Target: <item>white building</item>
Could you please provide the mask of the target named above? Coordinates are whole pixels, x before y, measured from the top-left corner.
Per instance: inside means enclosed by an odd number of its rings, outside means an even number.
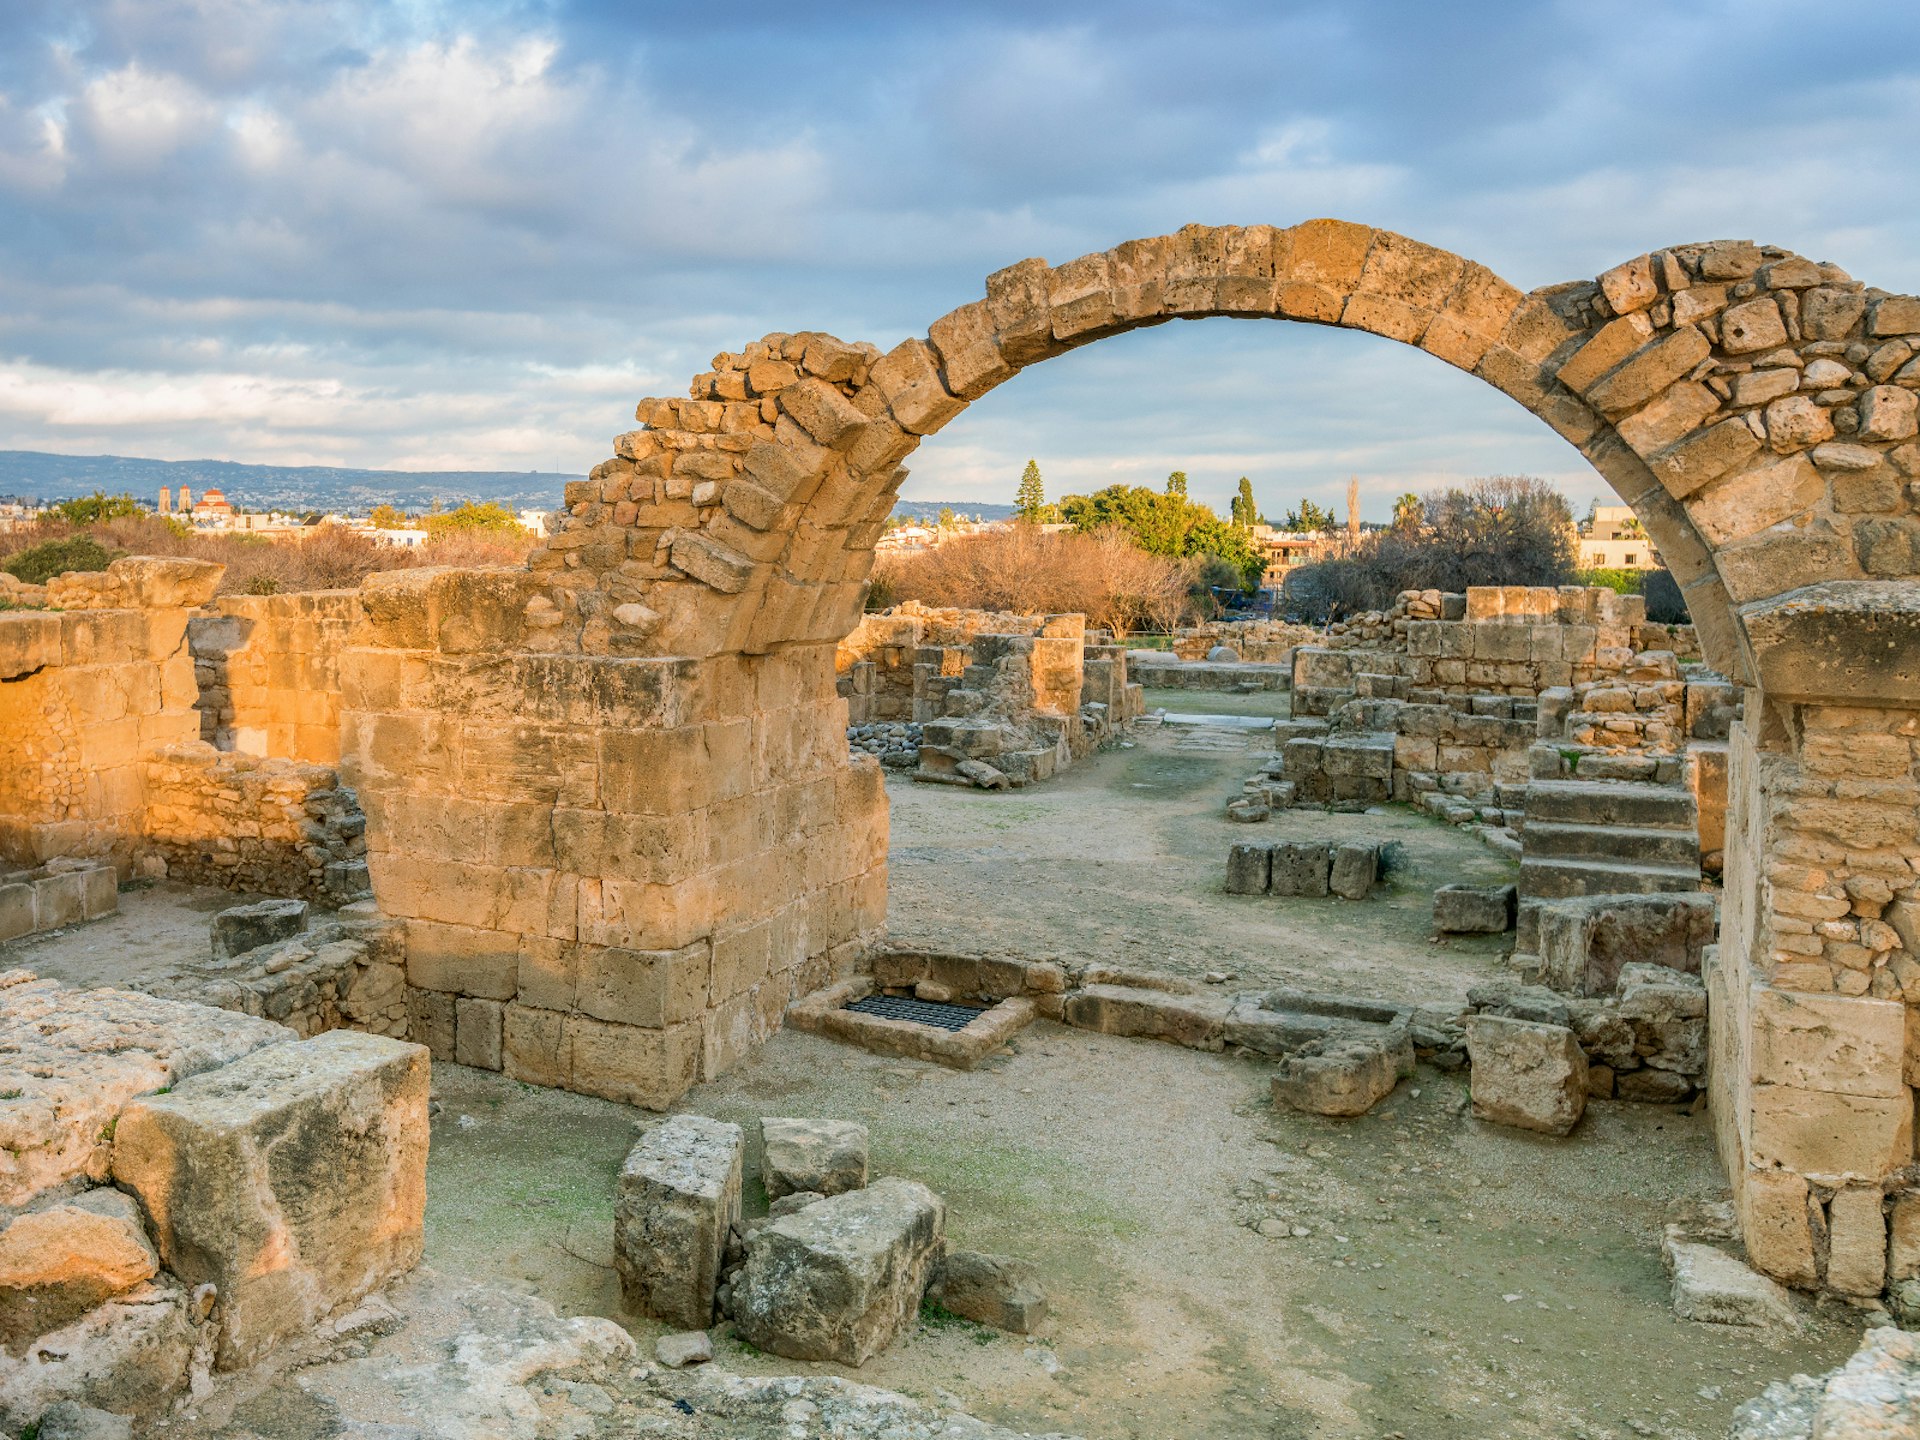
[[[1630,507],[1622,505],[1595,505],[1592,520],[1581,526],[1577,541],[1578,568],[1644,570],[1661,568],[1663,561]]]

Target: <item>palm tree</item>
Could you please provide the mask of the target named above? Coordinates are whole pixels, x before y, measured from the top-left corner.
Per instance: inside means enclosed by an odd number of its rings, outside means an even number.
[[[1423,507],[1420,498],[1412,492],[1406,492],[1396,498],[1393,508],[1392,527],[1398,529],[1418,525],[1422,519]]]

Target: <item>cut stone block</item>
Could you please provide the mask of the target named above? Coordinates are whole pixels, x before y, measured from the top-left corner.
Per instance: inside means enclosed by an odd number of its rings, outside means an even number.
[[[1226,893],[1246,895],[1266,894],[1269,886],[1272,852],[1270,843],[1235,843],[1229,850],[1225,887]]]
[[[1397,1049],[1369,1038],[1338,1036],[1313,1042],[1284,1057],[1270,1085],[1273,1101],[1305,1112],[1342,1117],[1362,1115],[1393,1091],[1402,1072],[1412,1068],[1411,1040],[1403,1029]]]
[[[116,1411],[138,1413],[157,1409],[184,1386],[201,1333],[190,1317],[190,1296],[186,1289],[161,1277],[104,1302],[72,1322],[41,1337],[21,1358],[0,1360],[0,1433],[19,1434],[59,1401]]]
[[[1455,884],[1442,886],[1433,893],[1433,925],[1436,932],[1457,934],[1499,934],[1511,929],[1514,923],[1516,887],[1511,885],[1495,887],[1475,887]]]
[[[749,1343],[785,1358],[834,1361],[858,1367],[911,1327],[944,1244],[945,1204],[934,1192],[913,1181],[888,1176],[862,1189],[827,1198],[797,1213],[770,1222],[759,1231],[732,1291],[735,1328]]]
[[[1282,896],[1324,897],[1328,895],[1332,857],[1330,847],[1323,842],[1279,842],[1273,848],[1269,893]]]
[[[214,959],[226,959],[300,934],[305,927],[308,910],[306,901],[294,899],[270,899],[221,911],[211,922],[210,935]]]
[[[216,1285],[221,1332],[218,1359],[223,1369],[253,1364],[281,1340],[411,1268],[421,1257],[428,1143],[429,1052],[422,1046],[355,1032],[334,1030],[310,1040],[267,1048],[222,1069],[190,1078],[167,1094],[143,1097],[121,1113],[114,1139],[113,1178],[141,1199],[164,1265],[184,1281]]]
[[[831,1196],[862,1188],[867,1182],[869,1163],[869,1135],[866,1125],[853,1121],[805,1118],[762,1118],[761,1125],[764,1148],[763,1183],[770,1199],[805,1192]]]
[[[1730,1255],[1711,1246],[1682,1239],[1671,1226],[1663,1245],[1663,1257],[1671,1277],[1673,1310],[1680,1318],[1703,1322],[1749,1326],[1797,1327],[1798,1317],[1787,1291]]]
[[[132,1198],[114,1189],[90,1191],[65,1204],[21,1215],[0,1232],[0,1349],[19,1356],[33,1339],[74,1320],[103,1301],[155,1277],[160,1266]]]
[[[737,1125],[697,1115],[677,1115],[654,1127],[632,1148],[622,1168],[615,1197],[615,1262],[627,1307],[691,1331],[710,1325],[729,1230],[739,1219],[745,1132]]]
[[[1472,1109],[1477,1118],[1492,1122],[1557,1135],[1567,1134],[1581,1119],[1587,1096],[1587,1061],[1571,1028],[1484,1014],[1471,1017],[1466,1024],[1471,1072]]]
[[[947,1253],[928,1292],[933,1300],[951,1313],[1009,1333],[1033,1334],[1044,1321],[1049,1305],[1035,1265],[1023,1259],[967,1250],[952,1250]]]
[[[1377,844],[1363,842],[1336,845],[1332,852],[1328,886],[1332,893],[1351,900],[1365,899],[1378,877],[1380,850]]]
[[[1714,937],[1714,899],[1710,894],[1618,894],[1562,899],[1541,904],[1538,914],[1538,944],[1545,983],[1562,990],[1585,994],[1607,994],[1614,990],[1623,966],[1647,963],[1692,976],[1699,973],[1702,954]]]

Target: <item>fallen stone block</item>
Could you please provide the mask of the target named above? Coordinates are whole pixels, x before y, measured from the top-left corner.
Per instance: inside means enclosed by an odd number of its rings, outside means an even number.
[[[1480,887],[1447,884],[1434,891],[1433,924],[1435,931],[1451,934],[1502,934],[1513,927],[1516,899],[1516,886]]]
[[[307,902],[296,899],[271,899],[224,910],[215,915],[210,926],[211,947],[214,959],[225,960],[263,946],[292,938],[304,930],[308,913]]]
[[[1062,1022],[1074,1027],[1113,1035],[1160,1039],[1197,1049],[1220,1050],[1232,1001],[1224,996],[1181,994],[1120,985],[1088,984],[1068,995],[1062,1007]]]
[[[917,1182],[887,1177],[768,1223],[759,1231],[732,1289],[733,1317],[737,1331],[752,1345],[790,1359],[829,1360],[858,1367],[911,1327],[944,1244],[945,1202]]]
[[[1673,1310],[1680,1318],[1703,1322],[1749,1326],[1783,1326],[1796,1329],[1799,1319],[1788,1292],[1776,1282],[1755,1272],[1739,1260],[1713,1246],[1684,1239],[1678,1227],[1669,1227],[1663,1243],[1663,1258],[1670,1275]]]
[[[1325,842],[1278,842],[1273,848],[1269,894],[1282,896],[1326,897],[1330,892],[1331,850]]]
[[[665,1334],[656,1341],[655,1352],[659,1363],[668,1369],[676,1370],[709,1362],[714,1358],[711,1339],[705,1329]]]
[[[1230,894],[1255,895],[1267,893],[1271,866],[1272,846],[1266,843],[1246,842],[1233,844],[1228,855],[1225,891]]]
[[[738,1125],[696,1115],[676,1115],[653,1127],[631,1150],[622,1168],[615,1197],[615,1263],[627,1308],[691,1330],[702,1330],[711,1323],[729,1229],[739,1220],[745,1133]]]
[[[1380,862],[1380,846],[1369,842],[1337,844],[1333,849],[1329,874],[1329,888],[1333,894],[1352,900],[1364,899],[1378,878]]]
[[[159,1261],[146,1235],[134,1200],[115,1189],[92,1190],[64,1204],[18,1216],[0,1234],[0,1349],[18,1357],[35,1338],[75,1320],[105,1300],[153,1278],[158,1273]]]
[[[1587,1096],[1587,1061],[1571,1028],[1483,1014],[1471,1017],[1467,1023],[1473,1113],[1481,1120],[1558,1135],[1569,1133],[1583,1115]]]
[[[1642,895],[1611,894],[1543,901],[1538,908],[1538,946],[1545,982],[1568,993],[1613,994],[1625,965],[1645,964],[1684,974],[1698,974],[1704,949],[1714,941],[1715,897],[1701,893],[1662,893]]]
[[[1283,1058],[1270,1084],[1273,1103],[1310,1113],[1344,1118],[1364,1114],[1393,1091],[1403,1071],[1412,1069],[1411,1037],[1402,1029],[1399,1050],[1372,1039],[1338,1035],[1310,1043]]]
[[[1258,823],[1268,821],[1271,815],[1271,804],[1263,797],[1245,796],[1231,801],[1227,804],[1226,814],[1229,821],[1237,823]]]
[[[858,1122],[828,1119],[765,1118],[761,1122],[764,1151],[762,1179],[770,1200],[807,1191],[828,1197],[866,1186],[869,1164],[869,1134],[866,1126]]]
[[[121,1112],[114,1139],[113,1178],[140,1198],[165,1266],[184,1281],[217,1286],[221,1367],[234,1369],[262,1358],[282,1337],[301,1331],[417,1264],[421,1254],[428,1140],[429,1053],[424,1047],[350,1031],[332,1031],[310,1040],[268,1047],[224,1068],[184,1080],[170,1093],[143,1097]]]
[[[929,1297],[953,1314],[1009,1333],[1034,1334],[1046,1317],[1049,1302],[1035,1266],[1025,1259],[966,1250],[951,1250],[942,1261],[928,1290]]]

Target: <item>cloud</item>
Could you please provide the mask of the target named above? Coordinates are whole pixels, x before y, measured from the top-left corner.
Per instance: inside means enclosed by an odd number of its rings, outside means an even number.
[[[712,355],[774,329],[821,328],[887,345],[979,293],[983,275],[1027,254],[1059,260],[1190,222],[1274,222],[1341,213],[1456,249],[1527,286],[1581,277],[1657,244],[1734,234],[1796,246],[1888,288],[1920,289],[1920,164],[1907,140],[1920,116],[1920,12],[1886,5],[1846,26],[1814,26],[1784,3],[1487,0],[1465,24],[1458,8],[1391,0],[1324,6],[957,3],[941,7],[685,10],[583,0],[20,0],[0,15],[0,421],[10,446],[270,460],[296,454],[358,464],[593,464],[644,393],[677,394]],[[916,455],[911,494],[1003,500],[1032,452],[1057,490],[1186,469],[1218,504],[1241,472],[1258,488],[1335,499],[1358,472],[1369,506],[1438,478],[1528,468],[1591,490],[1597,480],[1563,443],[1491,390],[1411,352],[1346,336],[1219,323],[1106,342],[1021,376]]]

